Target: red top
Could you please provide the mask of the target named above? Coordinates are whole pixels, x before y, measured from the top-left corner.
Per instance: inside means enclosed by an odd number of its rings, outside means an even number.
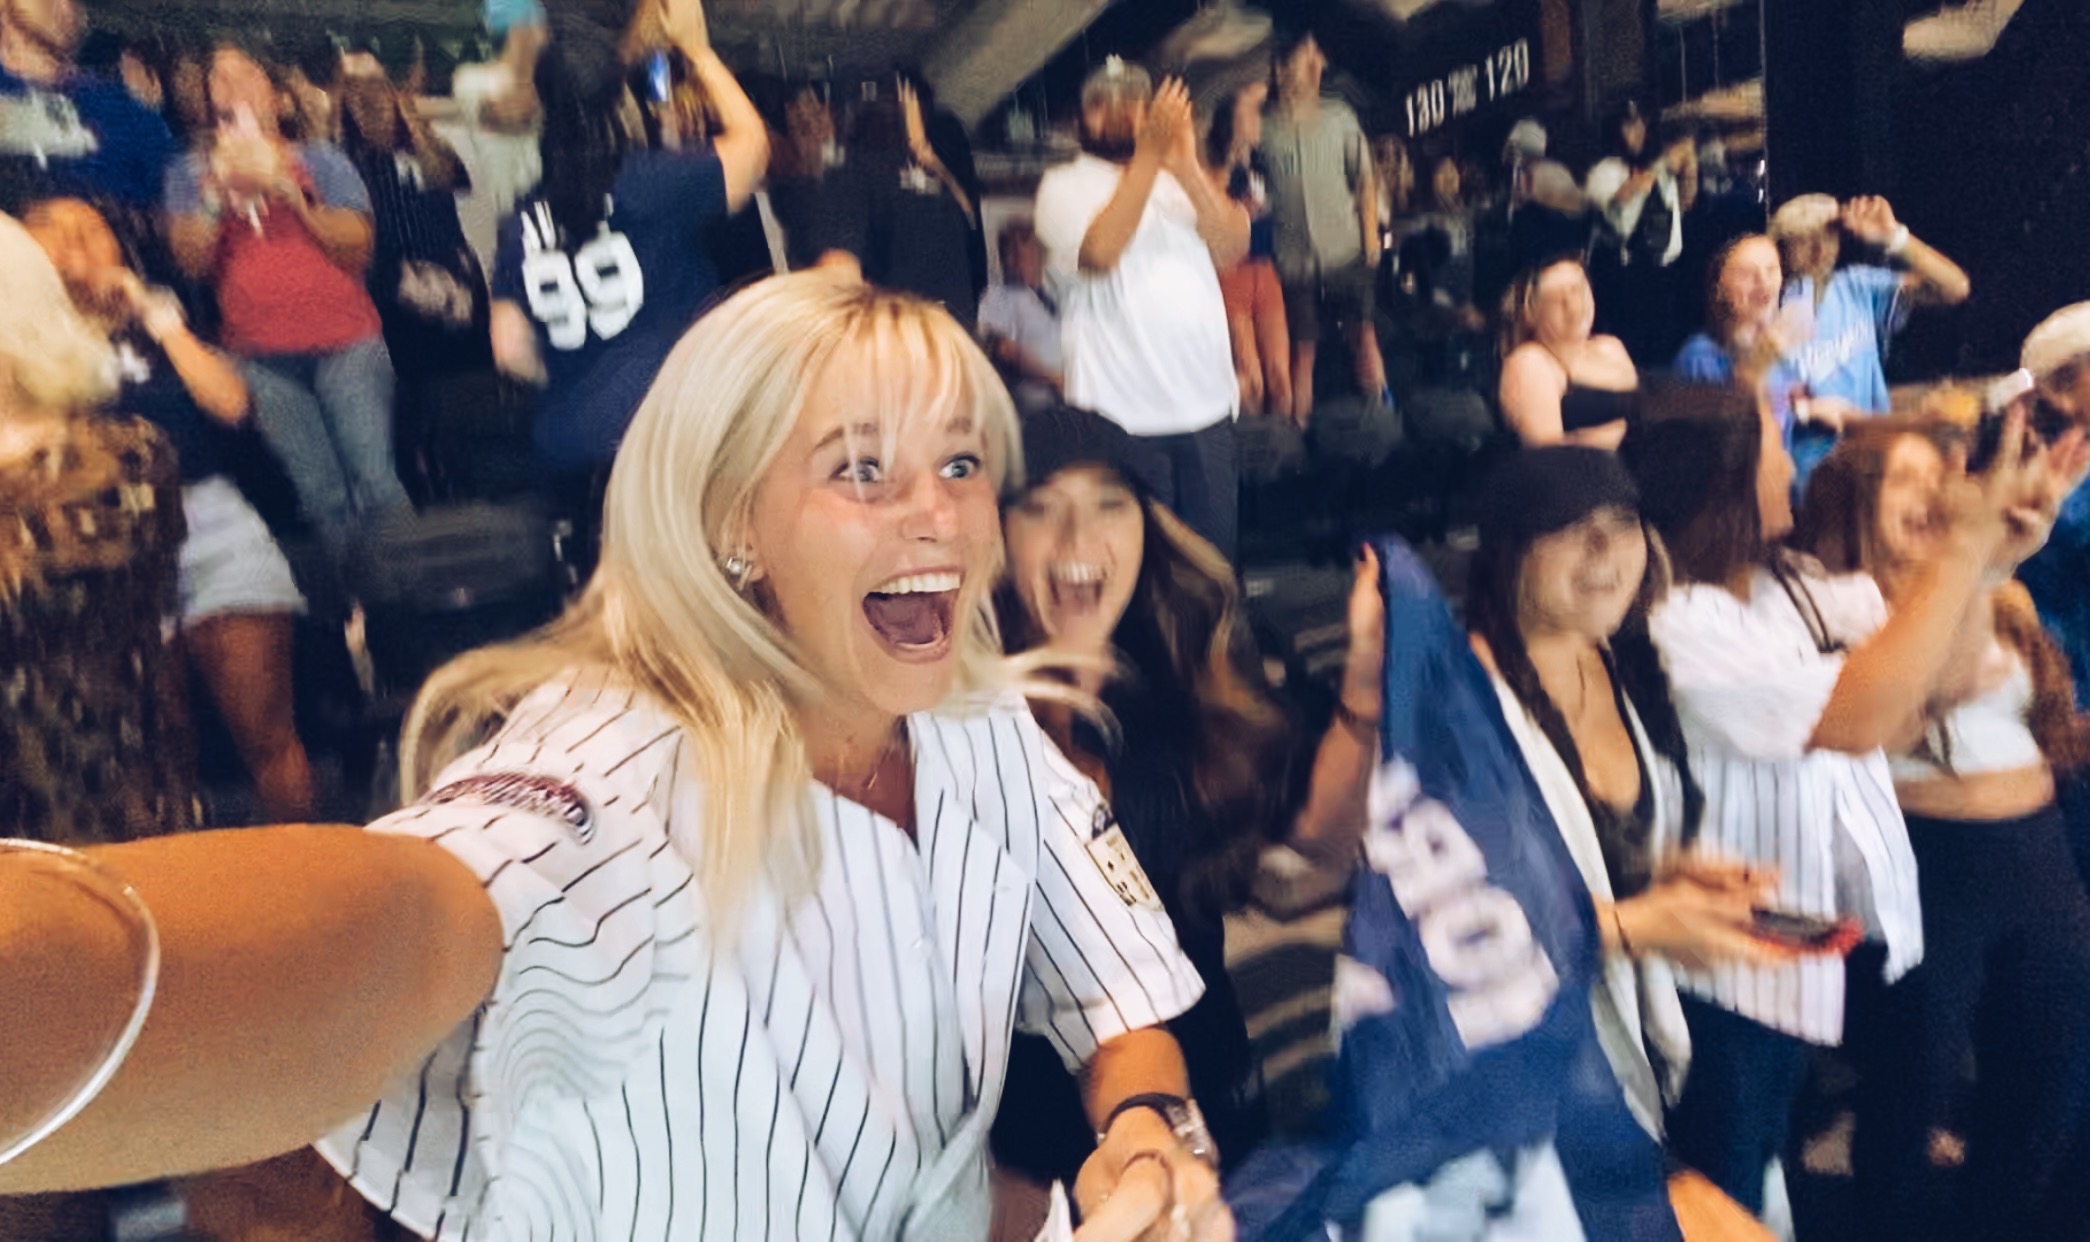
[[[330,262],[315,237],[289,206],[257,206],[259,227],[243,209],[229,209],[223,223],[216,265],[216,287],[226,347],[243,355],[328,353],[380,334],[381,320],[360,274],[351,273]],[[321,205],[369,211],[367,198],[353,169],[332,147],[300,147],[292,171],[300,185]],[[328,167],[330,157],[343,167]]]

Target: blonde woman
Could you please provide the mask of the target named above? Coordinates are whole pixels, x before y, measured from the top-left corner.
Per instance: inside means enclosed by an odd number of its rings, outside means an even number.
[[[1230,1238],[1175,1041],[1157,1027],[1193,1004],[1202,988],[1095,788],[1045,740],[997,646],[988,602],[1001,559],[996,495],[1018,471],[1015,413],[988,360],[949,316],[913,299],[809,274],[762,282],[704,318],[676,349],[637,416],[609,484],[602,566],[570,613],[534,639],[469,657],[434,678],[410,719],[403,748],[418,802],[372,829],[284,828],[107,852],[158,913],[168,961],[157,1012],[125,1071],[89,1113],[0,1175],[0,1192],[111,1183],[253,1159],[313,1140],[365,1195],[426,1237],[499,1239],[549,1233],[658,1240],[755,1237],[957,1238],[986,1236],[989,1205],[984,1149],[1014,1029],[1043,1033],[1085,1078],[1091,1122],[1106,1136],[1078,1186],[1094,1237]],[[93,1017],[106,960],[68,908],[29,908],[0,892],[0,978],[0,1046],[56,1046]],[[0,1060],[0,1101],[24,1088],[21,1064]]]

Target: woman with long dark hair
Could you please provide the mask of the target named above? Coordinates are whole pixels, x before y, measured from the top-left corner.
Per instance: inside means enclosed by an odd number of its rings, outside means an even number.
[[[1031,483],[1004,506],[1010,571],[996,604],[1009,650],[1052,654],[1078,670],[1074,696],[1031,703],[1047,734],[1106,791],[1117,821],[1207,989],[1199,1004],[1172,1024],[1223,1159],[1240,1157],[1259,1129],[1246,1024],[1226,971],[1223,915],[1241,902],[1262,850],[1287,836],[1354,843],[1363,821],[1365,780],[1376,757],[1381,629],[1377,589],[1367,565],[1352,600],[1352,643],[1333,724],[1312,755],[1314,741],[1265,678],[1248,634],[1234,574],[1222,556],[1153,498],[1133,465],[1139,452],[1127,433],[1099,415],[1063,407],[1027,418],[1023,446]],[[1039,1041],[1014,1051],[1009,1102],[996,1135],[1003,1165],[1044,1180],[1065,1177],[1080,1165],[1095,1137],[1081,1124],[1077,1088]],[[1083,714],[1082,701],[1101,703],[1101,718]]]
[[[1506,457],[1490,480],[1466,601],[1466,620],[1474,652],[1491,676],[1510,733],[1596,907],[1602,959],[1590,995],[1600,1060],[1591,1076],[1602,1087],[1614,1079],[1638,1128],[1566,1125],[1556,1140],[1593,1236],[1607,1236],[1603,1205],[1634,1182],[1635,1154],[1664,1139],[1664,1108],[1678,1098],[1689,1070],[1690,1042],[1677,990],[1674,968],[1788,961],[1796,951],[1755,934],[1751,911],[1776,878],[1741,861],[1694,855],[1705,805],[1659,659],[1646,631],[1647,615],[1668,590],[1670,569],[1659,538],[1642,516],[1631,476],[1613,453],[1563,444]],[[1671,1180],[1671,1205],[1689,1236],[1740,1211],[1698,1177]],[[1644,1236],[1620,1221],[1617,1236]]]
[[[1684,1082],[1690,1048],[1669,963],[1704,969],[1723,961],[1777,962],[1791,955],[1750,933],[1750,909],[1766,882],[1737,865],[1691,858],[1705,807],[1705,795],[1691,774],[1684,737],[1645,622],[1668,588],[1669,567],[1659,540],[1639,513],[1637,492],[1624,466],[1610,453],[1583,446],[1526,450],[1505,460],[1491,481],[1467,597],[1466,619],[1475,649],[1495,679],[1510,726],[1597,903],[1606,952],[1604,986],[1593,991],[1600,1040],[1637,1119],[1654,1138],[1662,1135],[1662,1112]]]
[[[1919,868],[1926,960],[1908,979],[1856,1012],[1870,1029],[1855,1153],[1866,1227],[1879,1239],[2063,1237],[2084,1218],[2080,1166],[2070,1169],[2069,1147],[2083,1120],[2087,1076],[2078,1050],[2090,1030],[2090,902],[2076,873],[2056,797],[2056,777],[2090,760],[2090,727],[2077,715],[2066,661],[2041,626],[2023,588],[2012,582],[1977,598],[1953,669],[1926,712],[1920,734],[1895,747],[1889,762]],[[1870,574],[1890,603],[1902,599],[1940,548],[1936,515],[1951,456],[1966,440],[1953,426],[1881,420],[1857,424],[1811,479],[1793,541],[1833,572]],[[2041,502],[2012,511],[2009,556],[2021,562],[2042,547],[2076,466],[2064,461]],[[1966,1178],[1956,1206],[1931,1161],[1932,1133],[1952,1129],[1967,1136]],[[1964,1061],[1971,1052],[1978,1062],[1970,1109],[1961,1110]],[[2081,462],[2080,440],[2064,452]]]
[[[704,242],[706,227],[746,205],[767,166],[768,140],[763,120],[709,44],[703,11],[697,0],[566,0],[548,11],[550,42],[537,64],[537,92],[543,109],[542,185],[502,227],[494,271],[492,327],[496,361],[504,372],[540,385],[535,439],[559,497],[589,497],[575,516],[591,526],[601,480],[636,409],[674,344],[716,293],[716,276]],[[682,56],[708,97],[719,122],[708,149],[651,149],[642,140],[644,127],[628,84],[633,49],[642,56]]]
[[[1622,447],[1648,516],[1670,549],[1678,587],[1650,614],[1649,629],[1668,675],[1694,774],[1707,791],[1700,849],[1777,867],[1778,884],[1769,904],[1782,911],[1854,923],[1871,949],[1860,959],[1890,982],[1904,976],[1923,956],[1916,867],[1884,752],[1918,725],[1953,656],[1964,618],[1992,572],[2007,571],[2007,513],[2043,484],[2043,470],[2021,458],[2021,421],[1997,466],[1982,478],[1950,478],[1940,524],[1941,552],[1889,607],[1870,577],[1831,573],[1778,547],[1792,527],[1790,464],[1774,417],[1746,394],[1685,387],[1667,396]],[[1693,1071],[1668,1122],[1677,1153],[1750,1210],[1763,1210],[1768,1169],[1783,1152],[1810,1045],[1837,1045],[1844,1035],[1845,968],[1838,956],[1816,955],[1781,964],[1732,964],[1682,975],[1693,1046]]]

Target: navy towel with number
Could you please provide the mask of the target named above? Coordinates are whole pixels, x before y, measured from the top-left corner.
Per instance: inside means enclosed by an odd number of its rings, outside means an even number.
[[[1659,1153],[1610,1125],[1627,1114],[1614,1080],[1588,1071],[1600,1061],[1588,997],[1600,950],[1590,899],[1501,713],[1497,695],[1425,566],[1403,542],[1378,540],[1388,627],[1381,754],[1336,982],[1340,1052],[1333,1086],[1335,1138],[1318,1148],[1282,1148],[1252,1159],[1227,1186],[1246,1240],[1326,1238],[1330,1226],[1354,1230],[1371,1201],[1394,1187],[1427,1183],[1438,1170],[1476,1152],[1513,1153],[1556,1142],[1589,1237],[1624,1237],[1587,1211],[1569,1147],[1589,1122],[1633,1148],[1624,1163],[1638,1171],[1625,1195],[1646,1203],[1661,1198]]]

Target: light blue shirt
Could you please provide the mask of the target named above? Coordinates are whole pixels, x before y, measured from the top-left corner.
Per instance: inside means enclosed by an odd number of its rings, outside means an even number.
[[[1840,398],[1871,414],[1885,414],[1891,409],[1883,362],[1887,344],[1906,322],[1909,307],[1901,273],[1877,266],[1852,266],[1837,270],[1815,312],[1815,329],[1810,340],[1780,360],[1811,398]],[[1785,305],[1814,302],[1813,279],[1802,277],[1787,285]]]

